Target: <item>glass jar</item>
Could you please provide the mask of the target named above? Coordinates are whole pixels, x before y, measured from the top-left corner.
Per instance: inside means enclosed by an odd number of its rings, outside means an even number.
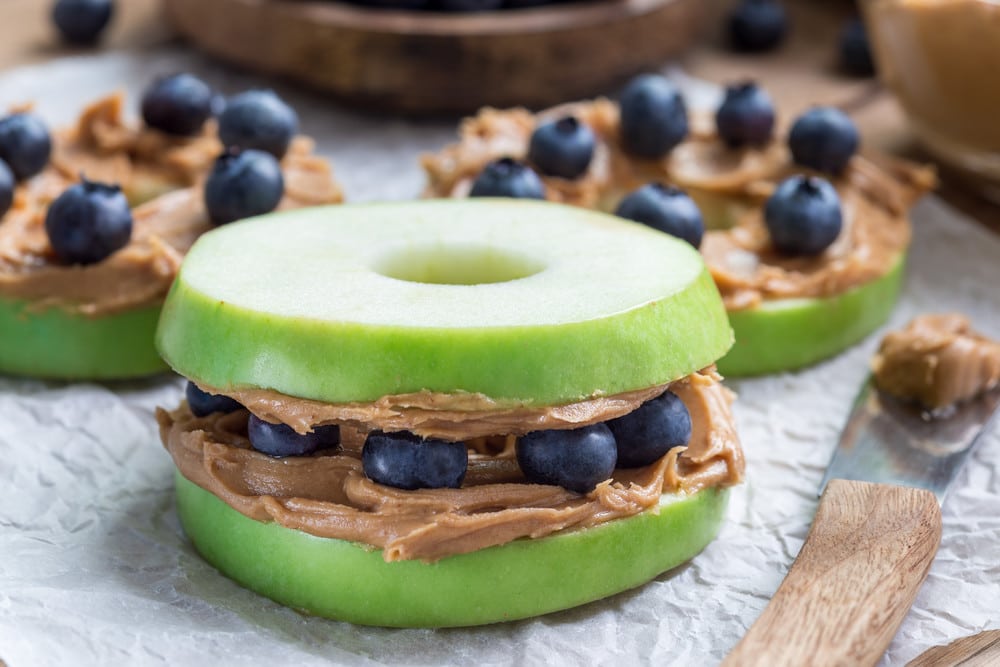
[[[975,178],[987,193],[1000,199],[1000,0],[863,0],[863,9],[880,76],[885,84],[893,91],[908,117],[915,134],[928,150],[947,165]]]

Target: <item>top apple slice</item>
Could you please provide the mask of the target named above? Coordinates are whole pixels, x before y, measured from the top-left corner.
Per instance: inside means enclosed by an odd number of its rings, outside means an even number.
[[[157,332],[157,345],[165,360],[179,373],[214,389],[259,388],[330,403],[363,402],[409,392],[479,393],[498,401],[498,407],[554,405],[644,388],[678,379],[715,362],[732,345],[732,334],[720,296],[699,254],[688,244],[644,226],[601,213],[551,203],[522,200],[470,199],[323,207],[278,213],[226,226],[202,236],[188,254],[167,299]]]

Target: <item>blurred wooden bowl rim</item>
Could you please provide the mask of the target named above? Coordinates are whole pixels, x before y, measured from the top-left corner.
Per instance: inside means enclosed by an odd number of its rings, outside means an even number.
[[[370,8],[332,0],[164,0],[167,15],[178,31],[208,53],[256,71],[288,77],[362,106],[406,113],[466,113],[484,105],[541,107],[607,92],[635,73],[660,66],[698,40],[709,12],[707,0],[584,0],[531,8],[480,13],[439,13]]]

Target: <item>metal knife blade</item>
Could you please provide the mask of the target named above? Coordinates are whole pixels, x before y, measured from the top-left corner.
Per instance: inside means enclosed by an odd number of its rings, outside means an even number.
[[[820,487],[820,495],[832,478],[876,482],[927,489],[942,503],[951,484],[964,463],[979,444],[1000,412],[1000,387],[954,407],[942,414],[931,414],[917,405],[900,401],[878,390],[870,377],[860,391]]]
[[[884,653],[911,606],[930,569],[941,539],[942,527],[940,505],[957,474],[1000,411],[1000,387],[954,408],[946,415],[931,415],[916,407],[880,393],[869,378],[860,392],[821,486],[822,493],[814,522],[792,567],[766,609],[723,663],[724,667],[768,667],[801,665],[875,665]]]

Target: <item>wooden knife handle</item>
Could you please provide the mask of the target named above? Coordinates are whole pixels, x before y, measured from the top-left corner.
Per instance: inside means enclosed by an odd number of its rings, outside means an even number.
[[[963,667],[996,667],[1000,662],[1000,630],[990,630],[972,636],[959,639],[947,645],[931,648],[907,664],[906,667],[955,667],[959,665]]]
[[[929,491],[905,487],[833,479],[825,490],[808,536],[790,571],[761,616],[723,663],[724,667],[747,666],[774,667],[778,666],[873,665],[880,659],[905,616],[929,570],[941,538],[941,516],[937,499]]]

